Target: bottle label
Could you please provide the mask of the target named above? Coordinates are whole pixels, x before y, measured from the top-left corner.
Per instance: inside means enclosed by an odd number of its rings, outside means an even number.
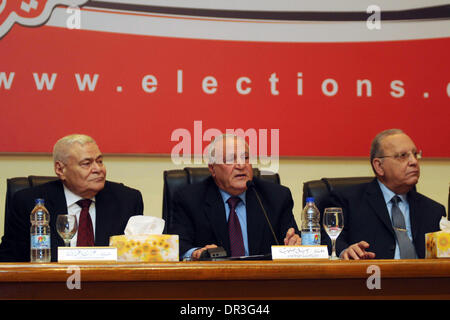
[[[50,235],[32,235],[31,238],[31,249],[50,249]]]
[[[320,233],[318,232],[302,232],[301,235],[302,245],[320,245],[321,240]]]

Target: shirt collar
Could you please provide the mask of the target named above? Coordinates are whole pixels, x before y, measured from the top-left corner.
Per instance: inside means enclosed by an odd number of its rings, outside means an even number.
[[[227,201],[231,196],[230,194],[223,190],[219,188],[220,193],[225,204]],[[238,197],[239,197],[244,205],[245,207],[246,203],[246,191],[244,191],[244,192],[237,196]]]
[[[378,179],[377,180],[379,185],[381,189],[385,202],[385,203],[389,203],[396,194],[387,187]],[[398,194],[398,195],[402,200],[403,201],[407,201],[407,199],[406,194]]]
[[[83,198],[77,195],[70,190],[63,184],[65,196],[66,198],[67,207],[69,207],[74,204],[78,201],[83,199]],[[95,195],[94,197],[90,199],[95,202]]]

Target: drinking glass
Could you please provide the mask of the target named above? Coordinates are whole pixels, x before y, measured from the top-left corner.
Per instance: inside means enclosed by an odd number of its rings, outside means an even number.
[[[56,228],[58,233],[64,241],[66,247],[70,247],[70,242],[76,233],[78,228],[77,220],[75,215],[71,215],[63,214],[62,215],[58,215],[56,223]]]
[[[329,260],[335,260],[339,258],[336,255],[335,248],[336,240],[341,232],[344,226],[343,213],[342,208],[333,207],[331,208],[325,208],[324,212],[323,221],[323,225],[325,230],[329,236],[332,241],[332,254]]]

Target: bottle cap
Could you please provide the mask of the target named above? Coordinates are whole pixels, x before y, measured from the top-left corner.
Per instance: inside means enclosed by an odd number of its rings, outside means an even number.
[[[314,202],[314,197],[307,197],[306,199],[306,203],[310,202]]]
[[[35,204],[44,204],[45,203],[44,199],[40,198],[36,198],[38,199],[35,199]]]

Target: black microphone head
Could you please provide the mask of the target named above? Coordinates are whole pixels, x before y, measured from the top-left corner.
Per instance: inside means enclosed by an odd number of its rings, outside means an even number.
[[[247,188],[249,188],[254,187],[254,183],[253,180],[248,180],[246,183]]]

